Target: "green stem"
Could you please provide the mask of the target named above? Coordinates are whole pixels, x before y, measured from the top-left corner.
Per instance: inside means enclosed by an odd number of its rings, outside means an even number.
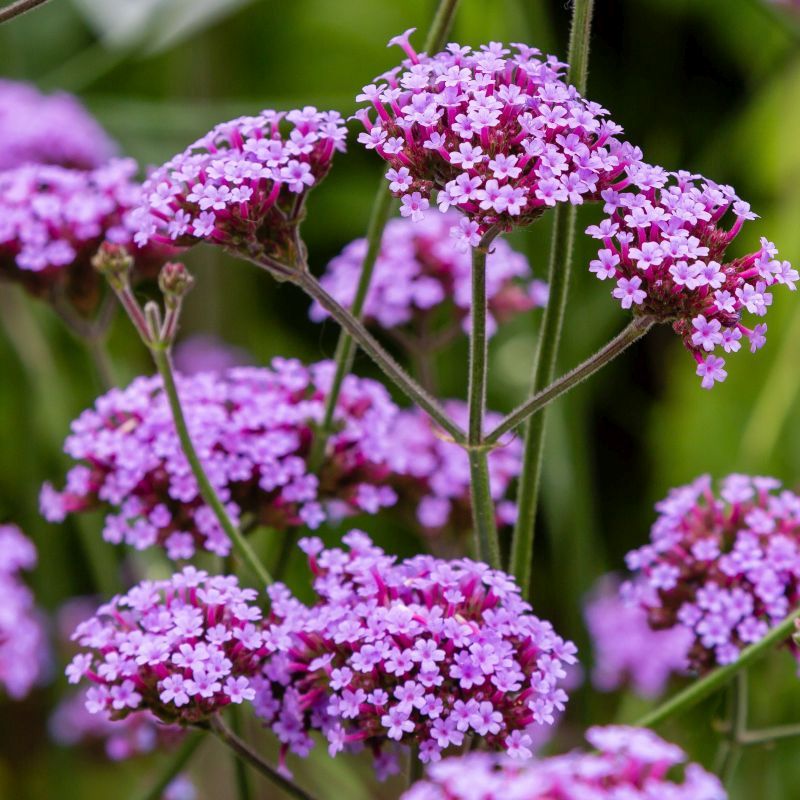
[[[769,649],[790,637],[800,613],[799,607],[779,624],[769,631],[764,638],[744,649],[736,661],[718,668],[692,684],[658,707],[641,718],[634,724],[639,727],[653,727],[678,714],[685,712],[728,683],[738,673],[764,655]]]
[[[456,11],[460,0],[442,0],[439,4],[424,44],[425,53],[433,53],[439,51],[446,44],[446,40],[452,27]]]
[[[550,294],[542,322],[533,371],[531,393],[535,396],[551,383],[555,374],[556,362],[568,293],[577,213],[575,207],[558,205],[554,213],[552,241],[548,267]],[[509,570],[516,577],[524,596],[529,593],[532,568],[534,534],[543,452],[546,414],[540,414],[529,421],[525,434],[523,462],[517,497],[518,515],[513,534]],[[585,91],[588,66],[590,31],[594,0],[574,0],[571,32],[568,53],[569,66],[567,80],[581,92]]]
[[[35,9],[50,0],[18,0],[0,9],[0,24],[4,23]]]
[[[471,477],[471,498],[477,557],[495,568],[500,568],[500,553],[497,535],[495,508],[490,488],[487,451],[483,446],[483,428],[486,404],[486,389],[488,366],[488,343],[486,333],[487,300],[486,293],[486,262],[488,250],[498,231],[490,230],[484,236],[479,244],[472,252],[472,282],[468,404],[468,439],[467,444]]]
[[[280,547],[275,565],[273,571],[275,581],[282,581],[285,574],[297,544],[299,536],[299,530],[294,527],[280,533],[276,534],[281,537]]]
[[[101,385],[102,391],[106,392],[118,385],[116,380],[114,368],[107,346],[104,336],[93,336],[83,340],[87,351],[94,366],[97,377]]]
[[[423,764],[419,757],[419,749],[416,745],[409,748],[408,779],[407,784],[409,788],[422,779],[424,773]]]
[[[733,684],[730,688],[729,708],[728,712],[729,722],[729,728],[726,738],[722,741],[717,761],[717,771],[724,786],[729,789],[742,754],[742,747],[741,738],[746,733],[747,717],[747,679],[746,672],[742,671],[736,675]]]
[[[251,800],[252,794],[247,769],[247,765],[240,759],[235,757],[233,758],[238,800]],[[231,728],[233,732],[237,737],[241,738],[242,734],[242,723],[241,708],[232,703],[230,714],[231,724]]]
[[[800,737],[800,724],[788,724],[790,725],[779,726],[756,731],[750,731],[741,735],[740,742],[743,746],[752,746],[766,744],[784,739],[791,738]]]
[[[280,787],[286,794],[299,800],[314,800],[313,796],[284,776],[280,772],[265,761],[256,753],[246,743],[230,730],[218,716],[213,716],[209,723],[209,727],[218,738],[234,751],[239,758],[252,766],[276,785]]]
[[[160,800],[165,790],[192,758],[204,738],[203,732],[190,732],[170,761],[166,763],[164,769],[150,788],[142,794],[137,796],[137,800]]]
[[[224,506],[206,473],[191,439],[175,381],[170,352],[168,348],[158,344],[150,344],[149,346],[158,371],[161,376],[181,445],[189,463],[203,499],[215,514],[219,523],[239,554],[262,583],[268,585],[272,583],[272,578],[247,540],[230,518]]]
[[[505,417],[486,438],[486,443],[493,444],[499,441],[502,436],[515,428],[526,419],[540,412],[549,404],[604,367],[649,331],[657,321],[653,317],[642,316],[636,317],[613,339],[602,348],[571,371],[560,377],[538,392]]]
[[[437,401],[428,394],[397,362],[378,342],[359,320],[337,302],[305,268],[292,275],[292,280],[323,307],[357,343],[360,348],[374,361],[391,381],[412,401],[428,413],[435,422],[451,435],[456,442],[461,443],[465,442],[464,433],[460,428],[447,414]]]

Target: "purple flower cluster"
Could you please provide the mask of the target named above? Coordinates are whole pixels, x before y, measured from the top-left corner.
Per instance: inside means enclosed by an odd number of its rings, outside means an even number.
[[[392,484],[404,502],[413,506],[418,523],[430,534],[439,534],[446,530],[456,534],[471,527],[470,472],[468,457],[463,448],[441,436],[428,415],[416,408],[399,412],[391,431],[393,446],[390,453]],[[491,493],[495,501],[499,525],[509,525],[515,523],[517,512],[516,504],[506,498],[510,485],[521,473],[522,443],[519,439],[509,437],[489,453],[488,461]],[[446,411],[458,424],[466,426],[468,414],[466,403],[452,399],[444,404]],[[486,415],[485,426],[491,428],[500,422],[500,416],[491,412]]]
[[[44,628],[40,617],[35,607],[33,595],[21,579],[20,571],[34,568],[37,558],[35,547],[15,525],[0,525],[0,685],[12,699],[24,698],[39,679],[46,664],[48,650]]]
[[[116,153],[116,146],[103,129],[74,96],[61,92],[44,96],[33,85],[2,79],[0,83],[0,170],[15,168],[24,164],[50,164],[79,169],[92,169],[108,161]]]
[[[619,596],[619,581],[611,574],[600,580],[584,610],[584,614],[593,645],[594,665],[591,676],[593,685],[602,691],[614,691],[629,682],[633,690],[642,697],[651,698],[661,695],[672,675],[685,673],[688,667],[687,652],[694,638],[687,629],[653,630],[648,623],[647,614],[639,607],[624,603]]]
[[[175,368],[184,375],[191,375],[203,372],[215,372],[220,373],[237,366],[244,366],[252,363],[252,358],[245,350],[231,345],[216,336],[208,334],[196,334],[179,341],[173,350],[173,359]]]
[[[325,549],[318,539],[305,539],[300,544],[309,557],[318,601],[310,607],[303,605],[282,585],[271,586],[272,614],[268,636],[276,654],[266,662],[262,679],[257,685],[256,709],[277,735],[285,751],[305,755],[313,744],[308,732],[322,730],[332,756],[346,748],[367,746],[382,759],[390,758],[392,746],[417,744],[422,761],[437,761],[444,750],[462,745],[467,737],[478,735],[487,746],[520,758],[530,757],[528,726],[551,724],[568,697],[559,684],[565,676],[564,664],[574,663],[575,646],[557,636],[550,624],[535,618],[511,577],[466,559],[446,561],[423,555],[399,562],[374,545],[365,534],[353,530],[342,539],[348,549]]]
[[[234,520],[251,513],[255,522],[279,529],[300,525],[315,527],[326,519],[337,519],[360,510],[372,513],[396,501],[395,492],[385,484],[387,454],[392,445],[387,435],[397,409],[382,384],[350,375],[344,383],[335,414],[336,430],[329,440],[326,458],[316,475],[309,470],[308,459],[315,425],[322,421],[334,365],[328,361],[307,367],[294,360],[274,359],[271,368],[235,368],[219,374],[206,373],[178,378],[179,389],[192,439],[210,479]],[[137,378],[126,390],[112,389],[74,422],[65,446],[66,453],[80,462],[69,471],[64,491],[57,492],[47,483],[41,494],[41,511],[48,520],[60,523],[68,513],[111,506],[102,535],[113,543],[125,542],[139,549],[161,544],[171,559],[191,558],[198,546],[225,556],[231,545],[210,508],[204,503],[179,441],[160,379],[156,376]]]
[[[389,42],[401,46],[408,56],[401,65],[378,77],[375,83],[365,87],[356,100],[370,103],[356,114],[366,129],[358,141],[379,154],[391,167],[387,173],[392,192],[402,200],[401,215],[421,220],[434,197],[441,211],[453,207],[466,214],[455,234],[467,245],[476,245],[483,233],[496,224],[504,230],[531,222],[556,203],[580,204],[610,187],[619,188],[627,184],[626,170],[641,159],[639,150],[615,138],[622,128],[607,119],[608,112],[596,103],[588,102],[563,80],[564,65],[551,56],[540,58],[541,51],[523,44],[512,44],[513,50],[495,41],[476,50],[453,43],[437,55],[417,54],[408,41],[413,29]]]
[[[308,191],[325,177],[330,168],[334,152],[345,149],[346,130],[340,115],[334,111],[322,112],[312,107],[287,112],[266,110],[257,116],[239,118],[221,124],[151,174],[145,183],[143,204],[137,213],[137,242],[141,245],[151,241],[187,246],[206,241],[221,245],[253,259],[274,258],[291,265],[296,254],[295,232],[303,213],[303,204]]]
[[[65,671],[71,684],[86,678],[91,684],[86,696],[86,708],[92,714],[105,714],[111,719],[122,719],[137,711],[148,710],[167,723],[193,723],[204,720],[229,704],[252,700],[256,694],[250,682],[269,650],[263,631],[262,611],[253,603],[258,594],[254,589],[241,589],[235,576],[212,576],[188,566],[167,580],[142,582],[122,596],[116,596],[76,628],[72,638],[86,651],[75,656]]]
[[[727,795],[719,780],[695,764],[686,765],[682,778],[676,780],[667,776],[687,759],[681,748],[664,741],[649,730],[620,726],[590,728],[585,738],[597,753],[576,752],[525,764],[484,753],[475,753],[459,758],[450,758],[428,768],[428,778],[417,783],[402,796],[401,800],[657,800],[726,800]]]
[[[405,328],[420,346],[429,346],[436,330],[441,306],[451,300],[456,312],[445,320],[450,323],[453,315],[467,326],[471,305],[471,258],[466,248],[456,246],[450,234],[458,230],[456,214],[429,213],[421,224],[399,219],[390,221],[385,229],[364,309],[365,320],[386,329]],[[526,258],[501,239],[495,241],[487,260],[488,327],[490,335],[500,322],[516,314],[546,304],[548,287],[541,281],[530,281],[530,267]],[[365,238],[350,243],[328,266],[321,280],[323,287],[343,305],[349,307],[353,301],[367,247]],[[327,317],[327,312],[315,303],[311,309],[311,319],[320,321]]]
[[[140,201],[140,187],[133,179],[138,166],[132,159],[115,159],[96,169],[89,171],[46,165],[27,165],[0,173],[0,276],[19,281],[35,295],[45,295],[57,288],[64,291],[78,310],[90,311],[97,301],[102,284],[90,261],[103,241],[128,247],[132,246],[134,231],[132,217],[134,208]],[[155,270],[167,256],[167,251],[159,247],[133,251],[140,276]]]
[[[671,490],[667,498],[656,505],[659,515],[651,530],[650,543],[626,555],[627,566],[636,573],[632,581],[622,586],[623,598],[644,608],[654,629],[685,628],[692,634],[692,644],[688,654],[690,665],[701,672],[734,661],[744,647],[758,641],[800,603],[800,496],[783,488],[776,479],[733,474],[722,480],[718,498],[707,475],[686,486]]]
[[[609,189],[601,193],[609,216],[586,232],[603,243],[597,258],[590,263],[590,270],[601,280],[611,279],[615,284],[612,294],[624,308],[671,323],[696,361],[703,388],[709,389],[727,377],[724,359],[713,352],[719,348],[728,353],[740,351],[743,337],[748,339],[752,353],[764,345],[767,325],[759,322],[751,330],[740,321],[744,310],[757,317],[765,316],[772,301],[770,287],[781,283],[793,291],[799,274],[787,261],[778,261],[776,246],[762,237],[759,250],[746,256],[727,260],[726,251],[746,221],[757,218],[748,204],[737,197],[733,189],[685,172],[670,173],[661,168],[643,164],[630,170],[631,186],[624,192]]]

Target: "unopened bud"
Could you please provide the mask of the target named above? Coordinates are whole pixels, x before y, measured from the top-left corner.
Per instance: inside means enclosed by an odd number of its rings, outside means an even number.
[[[130,271],[133,267],[134,261],[129,252],[124,246],[107,242],[103,242],[91,262],[94,268],[106,278],[115,290],[124,288],[127,284]]]
[[[194,278],[183,263],[177,262],[167,262],[161,269],[158,280],[159,286],[164,296],[167,307],[175,308],[179,305],[183,297],[187,294],[194,284]]]

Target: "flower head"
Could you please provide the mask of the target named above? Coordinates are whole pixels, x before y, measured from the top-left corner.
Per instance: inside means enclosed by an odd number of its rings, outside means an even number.
[[[11,698],[18,699],[25,697],[42,675],[48,660],[48,649],[45,631],[40,615],[35,607],[32,593],[22,581],[20,571],[34,568],[37,558],[36,551],[33,545],[15,525],[0,525],[0,685]]]
[[[434,333],[450,331],[458,321],[468,326],[471,303],[471,258],[466,247],[459,247],[466,230],[452,211],[444,215],[434,211],[418,224],[404,219],[391,220],[384,231],[381,247],[364,307],[366,321],[386,329],[400,328],[405,334],[418,340],[420,328],[429,333],[420,343],[425,347]],[[487,292],[490,334],[503,320],[546,303],[547,287],[540,281],[530,281],[530,268],[525,256],[512,250],[504,240],[497,239],[487,260]],[[349,307],[353,301],[367,245],[366,240],[358,239],[348,245],[343,252],[331,261],[321,281],[324,288],[342,304]],[[316,303],[311,310],[311,318],[319,322],[328,314]],[[448,304],[450,312],[442,322],[441,307]]]
[[[475,50],[451,43],[445,51],[432,55],[415,53],[407,35],[395,41],[407,54],[400,66],[379,77],[356,98],[368,104],[355,115],[365,128],[358,141],[377,152],[390,166],[387,176],[393,193],[402,199],[402,214],[421,220],[429,203],[437,202],[441,211],[456,207],[475,223],[478,236],[497,224],[502,230],[529,223],[558,202],[577,204],[596,198],[602,190],[625,185],[627,169],[641,159],[639,150],[614,138],[622,131],[599,105],[584,99],[562,79],[565,65],[527,45],[515,44],[510,47],[494,42]]]
[[[799,275],[787,261],[778,261],[775,246],[764,238],[758,251],[736,259],[727,255],[727,249],[746,221],[756,218],[748,204],[738,199],[732,188],[684,172],[670,173],[660,168],[643,164],[629,170],[632,179],[627,189],[621,192],[610,190],[602,193],[608,218],[586,230],[603,245],[589,268],[601,280],[609,279],[616,284],[612,292],[623,308],[670,323],[696,361],[703,388],[709,389],[726,378],[725,359],[714,353],[739,351],[742,339],[749,340],[751,352],[761,348],[766,340],[766,324],[760,323],[748,329],[741,320],[744,312],[763,318],[772,302],[771,288],[781,283],[793,291]]]
[[[271,587],[272,611],[268,639],[277,652],[267,663],[259,684],[255,707],[281,741],[284,749],[303,755],[312,747],[308,731],[321,730],[327,739],[331,754],[363,743],[379,754],[388,746],[417,744],[427,760],[436,761],[445,749],[462,744],[466,735],[478,734],[490,749],[511,749],[522,755],[525,742],[515,735],[534,723],[547,725],[568,699],[560,684],[565,675],[563,665],[574,662],[575,647],[557,636],[550,624],[534,617],[510,576],[466,559],[446,561],[423,555],[400,562],[373,545],[367,535],[354,530],[342,539],[349,549],[324,549],[319,539],[300,542],[312,565],[317,602],[309,608],[296,601],[282,585]]]
[[[111,719],[122,719],[135,712],[147,710],[165,722],[195,723],[207,718],[229,704],[254,699],[251,680],[270,649],[262,633],[261,612],[253,603],[257,596],[256,590],[240,588],[234,576],[211,576],[190,566],[166,580],[142,582],[126,593],[101,606],[95,616],[79,624],[72,637],[85,651],[75,656],[66,671],[71,684],[85,678],[92,683],[85,698],[88,712],[105,714]]]
[[[258,522],[280,529],[296,525],[318,526],[321,522],[363,510],[372,513],[396,501],[395,491],[384,485],[389,444],[386,434],[397,410],[382,384],[352,376],[345,380],[334,418],[336,429],[328,441],[327,455],[318,475],[309,470],[308,459],[314,426],[322,421],[334,366],[327,361],[307,368],[295,360],[276,359],[270,368],[234,368],[221,372],[179,377],[178,384],[191,436],[210,480],[235,520],[249,512]],[[139,549],[160,544],[173,559],[190,558],[198,546],[225,556],[231,545],[210,509],[204,503],[179,441],[159,377],[140,377],[124,390],[113,389],[74,422],[64,450],[79,463],[70,470],[61,493],[46,484],[41,495],[42,512],[49,521],[60,521],[70,512],[110,507],[103,533],[107,541],[130,544]]]
[[[781,621],[800,601],[800,498],[772,478],[730,475],[721,482],[718,493],[714,493],[710,477],[704,475],[691,484],[672,490],[666,499],[657,504],[658,518],[652,528],[650,543],[629,553],[626,560],[635,577],[621,589],[626,600],[643,608],[653,629],[688,630],[692,638],[688,656],[691,668],[702,671],[735,661],[742,649],[762,638],[772,626]]]
[[[429,766],[427,779],[417,783],[402,796],[401,800],[504,800],[514,798],[533,800],[649,800],[656,797],[674,800],[726,800],[727,794],[718,779],[693,763],[683,768],[681,778],[672,777],[676,768],[685,762],[686,756],[678,747],[664,741],[649,730],[618,726],[589,728],[586,738],[596,752],[590,753],[575,752],[526,763],[482,753],[475,753],[459,758],[452,758]]]
[[[97,122],[74,96],[63,92],[43,96],[33,85],[2,79],[0,83],[0,170],[12,169],[24,164],[48,164],[79,169],[92,169],[108,161],[116,152],[116,145]]]
[[[298,257],[296,235],[308,191],[325,177],[330,168],[334,152],[344,150],[346,130],[338,112],[321,112],[312,107],[286,112],[267,110],[256,116],[242,117],[221,124],[151,174],[144,185],[143,202],[137,213],[139,245],[153,241],[182,246],[188,246],[204,241],[218,244],[256,261],[272,260],[291,268]]]

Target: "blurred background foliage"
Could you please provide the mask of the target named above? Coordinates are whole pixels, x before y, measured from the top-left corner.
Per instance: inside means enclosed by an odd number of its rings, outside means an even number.
[[[1,75],[76,92],[129,153],[143,164],[160,163],[221,120],[262,108],[313,104],[350,114],[359,88],[398,59],[384,48],[389,37],[411,26],[427,27],[435,0],[53,0],[47,6],[0,29]],[[794,487],[800,483],[800,304],[780,292],[769,315],[769,344],[756,356],[731,357],[728,380],[710,392],[701,391],[692,360],[668,329],[657,330],[599,375],[559,402],[551,414],[535,581],[536,610],[578,642],[588,665],[590,654],[580,612],[585,593],[599,574],[621,566],[623,553],[645,540],[657,499],[703,472],[721,476],[734,471],[774,474]],[[606,106],[652,162],[699,172],[735,187],[763,218],[747,227],[734,245],[744,254],[765,234],[797,265],[800,259],[800,21],[756,0],[607,0],[597,3],[588,95]],[[53,611],[66,597],[93,591],[79,538],[97,535],[97,521],[56,529],[38,518],[37,497],[41,481],[63,474],[60,446],[70,421],[99,391],[84,353],[49,312],[6,285],[0,289],[0,518],[16,521],[37,541],[41,564],[32,580],[43,605]],[[183,333],[213,333],[250,352],[258,364],[278,354],[316,360],[333,354],[337,330],[307,322],[307,303],[298,292],[209,250],[197,249],[186,258],[199,280],[188,301]],[[60,749],[47,741],[47,715],[66,688],[57,662],[51,684],[20,705],[0,704],[0,798],[127,798],[147,784],[164,755],[114,766],[85,752]],[[382,165],[355,143],[312,197],[304,233],[316,270],[363,231]],[[564,58],[570,9],[566,0],[463,0],[452,38],[475,45],[489,40],[526,41]],[[564,369],[586,356],[625,324],[626,316],[587,270],[592,241],[579,238],[561,362]],[[532,314],[504,327],[492,342],[491,406],[504,411],[524,398],[539,320]],[[800,743],[792,741],[746,752],[732,795],[733,800],[794,798],[800,781]],[[778,652],[752,672],[752,715],[756,724],[796,723],[800,715],[800,689],[788,655]],[[319,751],[302,771],[326,798],[395,796],[370,782],[365,764],[344,757],[331,764]],[[600,696],[584,689],[574,694],[558,746],[574,745],[588,723],[634,719],[646,706],[625,695]],[[722,708],[719,696],[664,731],[708,765],[716,745],[710,721]],[[111,347],[120,381],[150,370],[149,358],[121,317],[112,331]],[[209,741],[196,767],[202,800],[229,797],[230,761]],[[515,236],[513,245],[526,251],[539,278],[546,272],[549,229],[547,220]],[[462,341],[438,364],[445,395],[463,397],[467,347]],[[383,520],[362,522],[396,553],[412,553],[418,544]],[[598,208],[581,209],[580,227],[599,218]],[[259,797],[277,797],[273,789],[258,783]],[[357,371],[374,375],[370,364],[360,356]]]

